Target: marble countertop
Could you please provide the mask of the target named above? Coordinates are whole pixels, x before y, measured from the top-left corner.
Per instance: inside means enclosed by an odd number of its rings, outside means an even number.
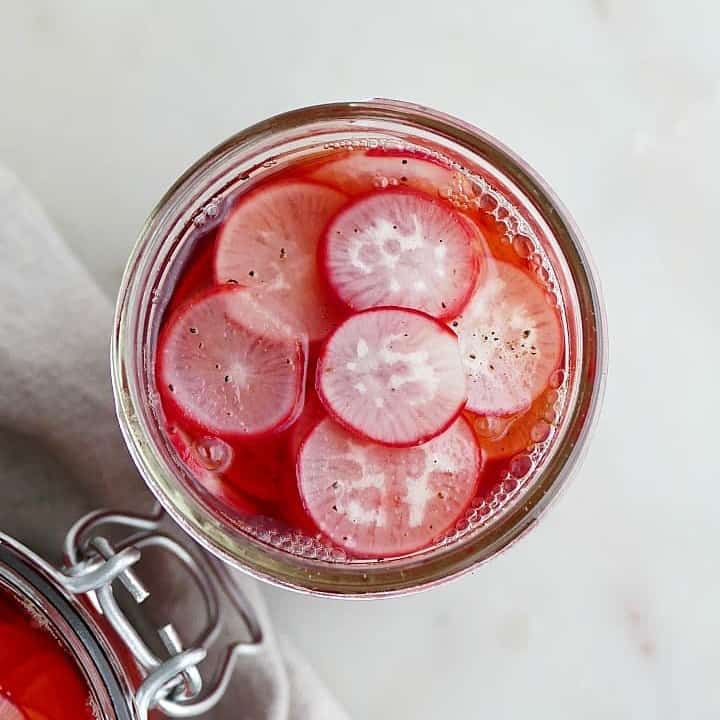
[[[713,456],[718,430],[720,335],[718,208],[720,153],[720,6],[705,1],[593,0],[500,3],[476,0],[436,3],[366,1],[351,11],[334,2],[270,3],[183,3],[130,1],[100,8],[94,3],[4,0],[0,28],[0,161],[12,167],[43,202],[57,225],[109,294],[114,294],[129,247],[150,208],[179,173],[210,146],[257,120],[290,107],[330,100],[380,96],[405,98],[447,110],[487,129],[519,152],[546,177],[572,211],[587,238],[604,285],[610,332],[610,372],[604,412],[585,463],[567,492],[536,530],[509,551],[471,576],[415,597],[351,605],[267,589],[266,594],[279,626],[291,635],[356,718],[553,718],[701,719],[720,716],[720,574],[714,554],[720,540],[720,472]]]

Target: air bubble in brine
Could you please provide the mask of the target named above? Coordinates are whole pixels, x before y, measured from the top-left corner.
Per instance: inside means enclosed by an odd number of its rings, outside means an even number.
[[[532,462],[529,456],[525,454],[520,454],[513,458],[510,463],[509,471],[515,478],[523,478],[529,473],[532,468]]]
[[[492,213],[498,206],[498,201],[489,194],[483,194],[478,203],[478,208],[488,213]]]
[[[211,436],[206,436],[195,441],[194,446],[194,451],[198,461],[205,469],[214,472],[223,472],[227,470],[232,462],[233,452],[229,444],[219,438]]]
[[[544,420],[540,420],[534,424],[530,432],[530,436],[533,442],[538,443],[544,441],[548,436],[550,432],[550,425]]]
[[[516,235],[513,241],[513,248],[518,256],[524,259],[528,258],[532,255],[534,248],[532,241],[528,237],[521,235]]]

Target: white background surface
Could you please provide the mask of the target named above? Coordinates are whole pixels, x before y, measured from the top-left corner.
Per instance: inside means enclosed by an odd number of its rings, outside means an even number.
[[[604,284],[611,335],[611,367],[604,414],[583,468],[560,502],[531,535],[476,574],[417,597],[372,603],[325,601],[267,589],[273,613],[357,719],[514,718],[717,718],[720,714],[720,623],[718,422],[720,330],[718,223],[720,140],[720,5],[713,2],[638,0],[395,2],[145,2],[101,3],[0,0],[0,160],[20,175],[109,294],[114,294],[130,246],[148,211],[175,177],[202,153],[238,129],[287,108],[329,100],[389,95],[429,104],[474,122],[511,145],[544,175],[573,212],[587,238]]]

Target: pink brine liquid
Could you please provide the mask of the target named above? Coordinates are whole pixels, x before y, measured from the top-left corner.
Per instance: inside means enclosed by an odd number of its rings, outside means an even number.
[[[0,588],[0,720],[90,720],[98,716],[93,710],[89,687],[78,666],[60,642],[36,616],[32,614],[12,595]]]
[[[493,511],[541,461],[562,414],[568,373],[566,317],[551,265],[521,212],[497,189],[478,190],[475,180],[436,156],[416,149],[333,149],[284,168],[248,186],[215,212],[211,228],[201,230],[170,294],[158,337],[155,373],[161,400],[163,427],[198,491],[224,520],[288,549],[339,559],[391,558],[422,550],[447,540],[470,521]]]

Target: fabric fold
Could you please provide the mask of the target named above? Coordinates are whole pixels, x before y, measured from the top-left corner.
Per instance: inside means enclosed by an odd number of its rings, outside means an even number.
[[[109,370],[109,340],[112,327],[112,307],[81,263],[74,257],[37,203],[10,172],[0,168],[0,529],[10,533],[49,559],[58,561],[63,535],[81,513],[101,507],[147,513],[153,501],[126,451],[114,413]],[[347,720],[347,715],[294,648],[276,638],[257,583],[235,570],[231,575],[248,598],[259,616],[265,638],[263,652],[257,657],[244,659],[238,666],[229,695],[208,717],[256,720]],[[179,576],[167,583],[165,605],[191,617],[195,609],[182,603],[187,596]],[[243,629],[230,627],[228,633]]]

